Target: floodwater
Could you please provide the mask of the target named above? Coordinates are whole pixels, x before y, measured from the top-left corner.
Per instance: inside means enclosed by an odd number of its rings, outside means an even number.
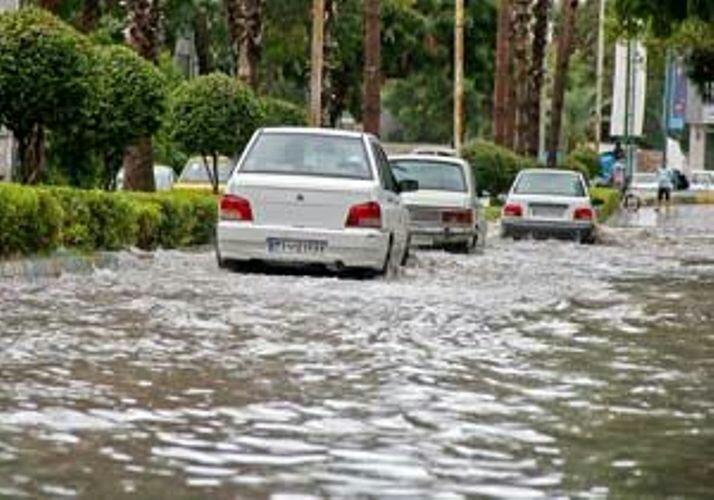
[[[468,256],[420,251],[404,275],[393,281],[358,281],[315,276],[243,275],[219,272],[209,252],[160,252],[151,257],[121,254],[117,268],[45,281],[0,281],[0,497],[276,498],[351,497],[465,498],[600,497],[714,497],[714,209],[678,207],[660,215],[647,211],[623,218],[606,231],[604,245],[589,246],[547,241],[492,241],[484,255]]]

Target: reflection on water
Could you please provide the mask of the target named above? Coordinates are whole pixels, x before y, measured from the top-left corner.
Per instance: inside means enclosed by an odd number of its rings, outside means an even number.
[[[714,242],[708,238],[714,225],[711,210],[681,207],[654,225],[641,222],[647,211],[607,231],[607,246],[580,246],[568,243],[495,241],[484,256],[456,256],[424,251],[396,282],[339,280],[332,278],[225,274],[216,270],[212,255],[162,251],[150,262],[126,255],[119,269],[43,282],[0,282],[0,496],[172,497],[403,496],[411,497],[666,496],[714,496]]]

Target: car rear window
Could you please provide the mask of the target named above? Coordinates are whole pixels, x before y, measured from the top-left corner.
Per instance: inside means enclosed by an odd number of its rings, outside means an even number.
[[[362,139],[355,137],[344,137],[315,134],[265,133],[260,135],[249,152],[240,172],[273,174],[318,176],[357,179],[373,179]]]
[[[396,160],[390,163],[395,176],[398,181],[409,180],[413,180],[418,181],[420,190],[434,190],[460,192],[467,192],[467,186],[462,166],[452,163],[415,160]]]
[[[515,194],[554,195],[552,196],[585,197],[586,195],[585,190],[580,178],[574,175],[555,173],[527,173],[521,175],[514,190]]]
[[[210,178],[203,160],[191,160],[185,167],[180,176],[180,182],[210,183]],[[219,161],[218,166],[218,171],[219,183],[226,183],[233,171],[233,164],[229,161]],[[212,170],[212,159],[208,158],[208,164]]]

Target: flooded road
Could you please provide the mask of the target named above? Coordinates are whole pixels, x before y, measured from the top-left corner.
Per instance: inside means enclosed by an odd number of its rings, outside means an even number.
[[[150,258],[122,254],[118,268],[40,282],[0,281],[0,497],[293,498],[333,497],[494,498],[570,497],[714,497],[714,209],[679,207],[659,216],[648,211],[619,220],[600,246],[494,239],[484,255],[466,256],[420,251],[403,276],[393,282],[341,280],[329,277],[242,275],[219,272],[210,253],[160,252]]]

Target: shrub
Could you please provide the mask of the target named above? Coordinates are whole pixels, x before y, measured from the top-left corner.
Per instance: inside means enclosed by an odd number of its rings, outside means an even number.
[[[571,152],[566,159],[566,164],[574,165],[578,166],[577,170],[582,171],[590,179],[597,177],[600,172],[600,159],[597,152],[588,148],[580,148]]]
[[[591,198],[595,200],[596,199],[602,200],[603,204],[597,208],[598,214],[598,218],[602,223],[615,214],[619,208],[621,199],[620,193],[617,189],[597,187],[590,189]]]
[[[0,188],[0,257],[31,254],[53,250],[60,246],[86,251],[101,250],[115,250],[136,246],[143,249],[170,248],[209,243],[214,236],[217,216],[216,198],[212,195],[197,193],[130,194],[80,190],[69,188],[32,188],[8,185]]]
[[[89,61],[87,40],[72,28],[44,10],[33,8],[24,8],[17,11],[0,14],[0,122],[12,130],[17,140],[22,166],[19,179],[27,182],[31,174],[26,156],[30,135],[40,126],[51,129],[71,123],[80,117],[81,109],[91,86],[88,80]]]
[[[59,246],[60,242],[61,224],[63,213],[59,202],[46,191],[25,189],[17,186],[7,185],[0,187],[0,243],[0,255],[6,255],[28,254],[53,250]]]
[[[199,154],[205,158],[216,158],[221,155],[232,157],[247,144],[250,137],[262,121],[262,112],[260,104],[250,88],[235,79],[223,74],[215,73],[210,75],[202,76],[181,84],[173,93],[170,100],[169,118],[173,139],[189,154]],[[214,164],[213,175],[214,193],[218,193],[217,164]]]
[[[273,98],[264,98],[260,101],[263,114],[262,125],[267,127],[280,126],[306,126],[308,122],[305,109],[290,102]]]
[[[507,149],[482,140],[476,140],[464,145],[463,156],[471,165],[474,171],[479,191],[487,191],[493,195],[499,194],[508,191],[519,171],[525,168],[532,168],[537,166],[535,161],[518,155]]]

